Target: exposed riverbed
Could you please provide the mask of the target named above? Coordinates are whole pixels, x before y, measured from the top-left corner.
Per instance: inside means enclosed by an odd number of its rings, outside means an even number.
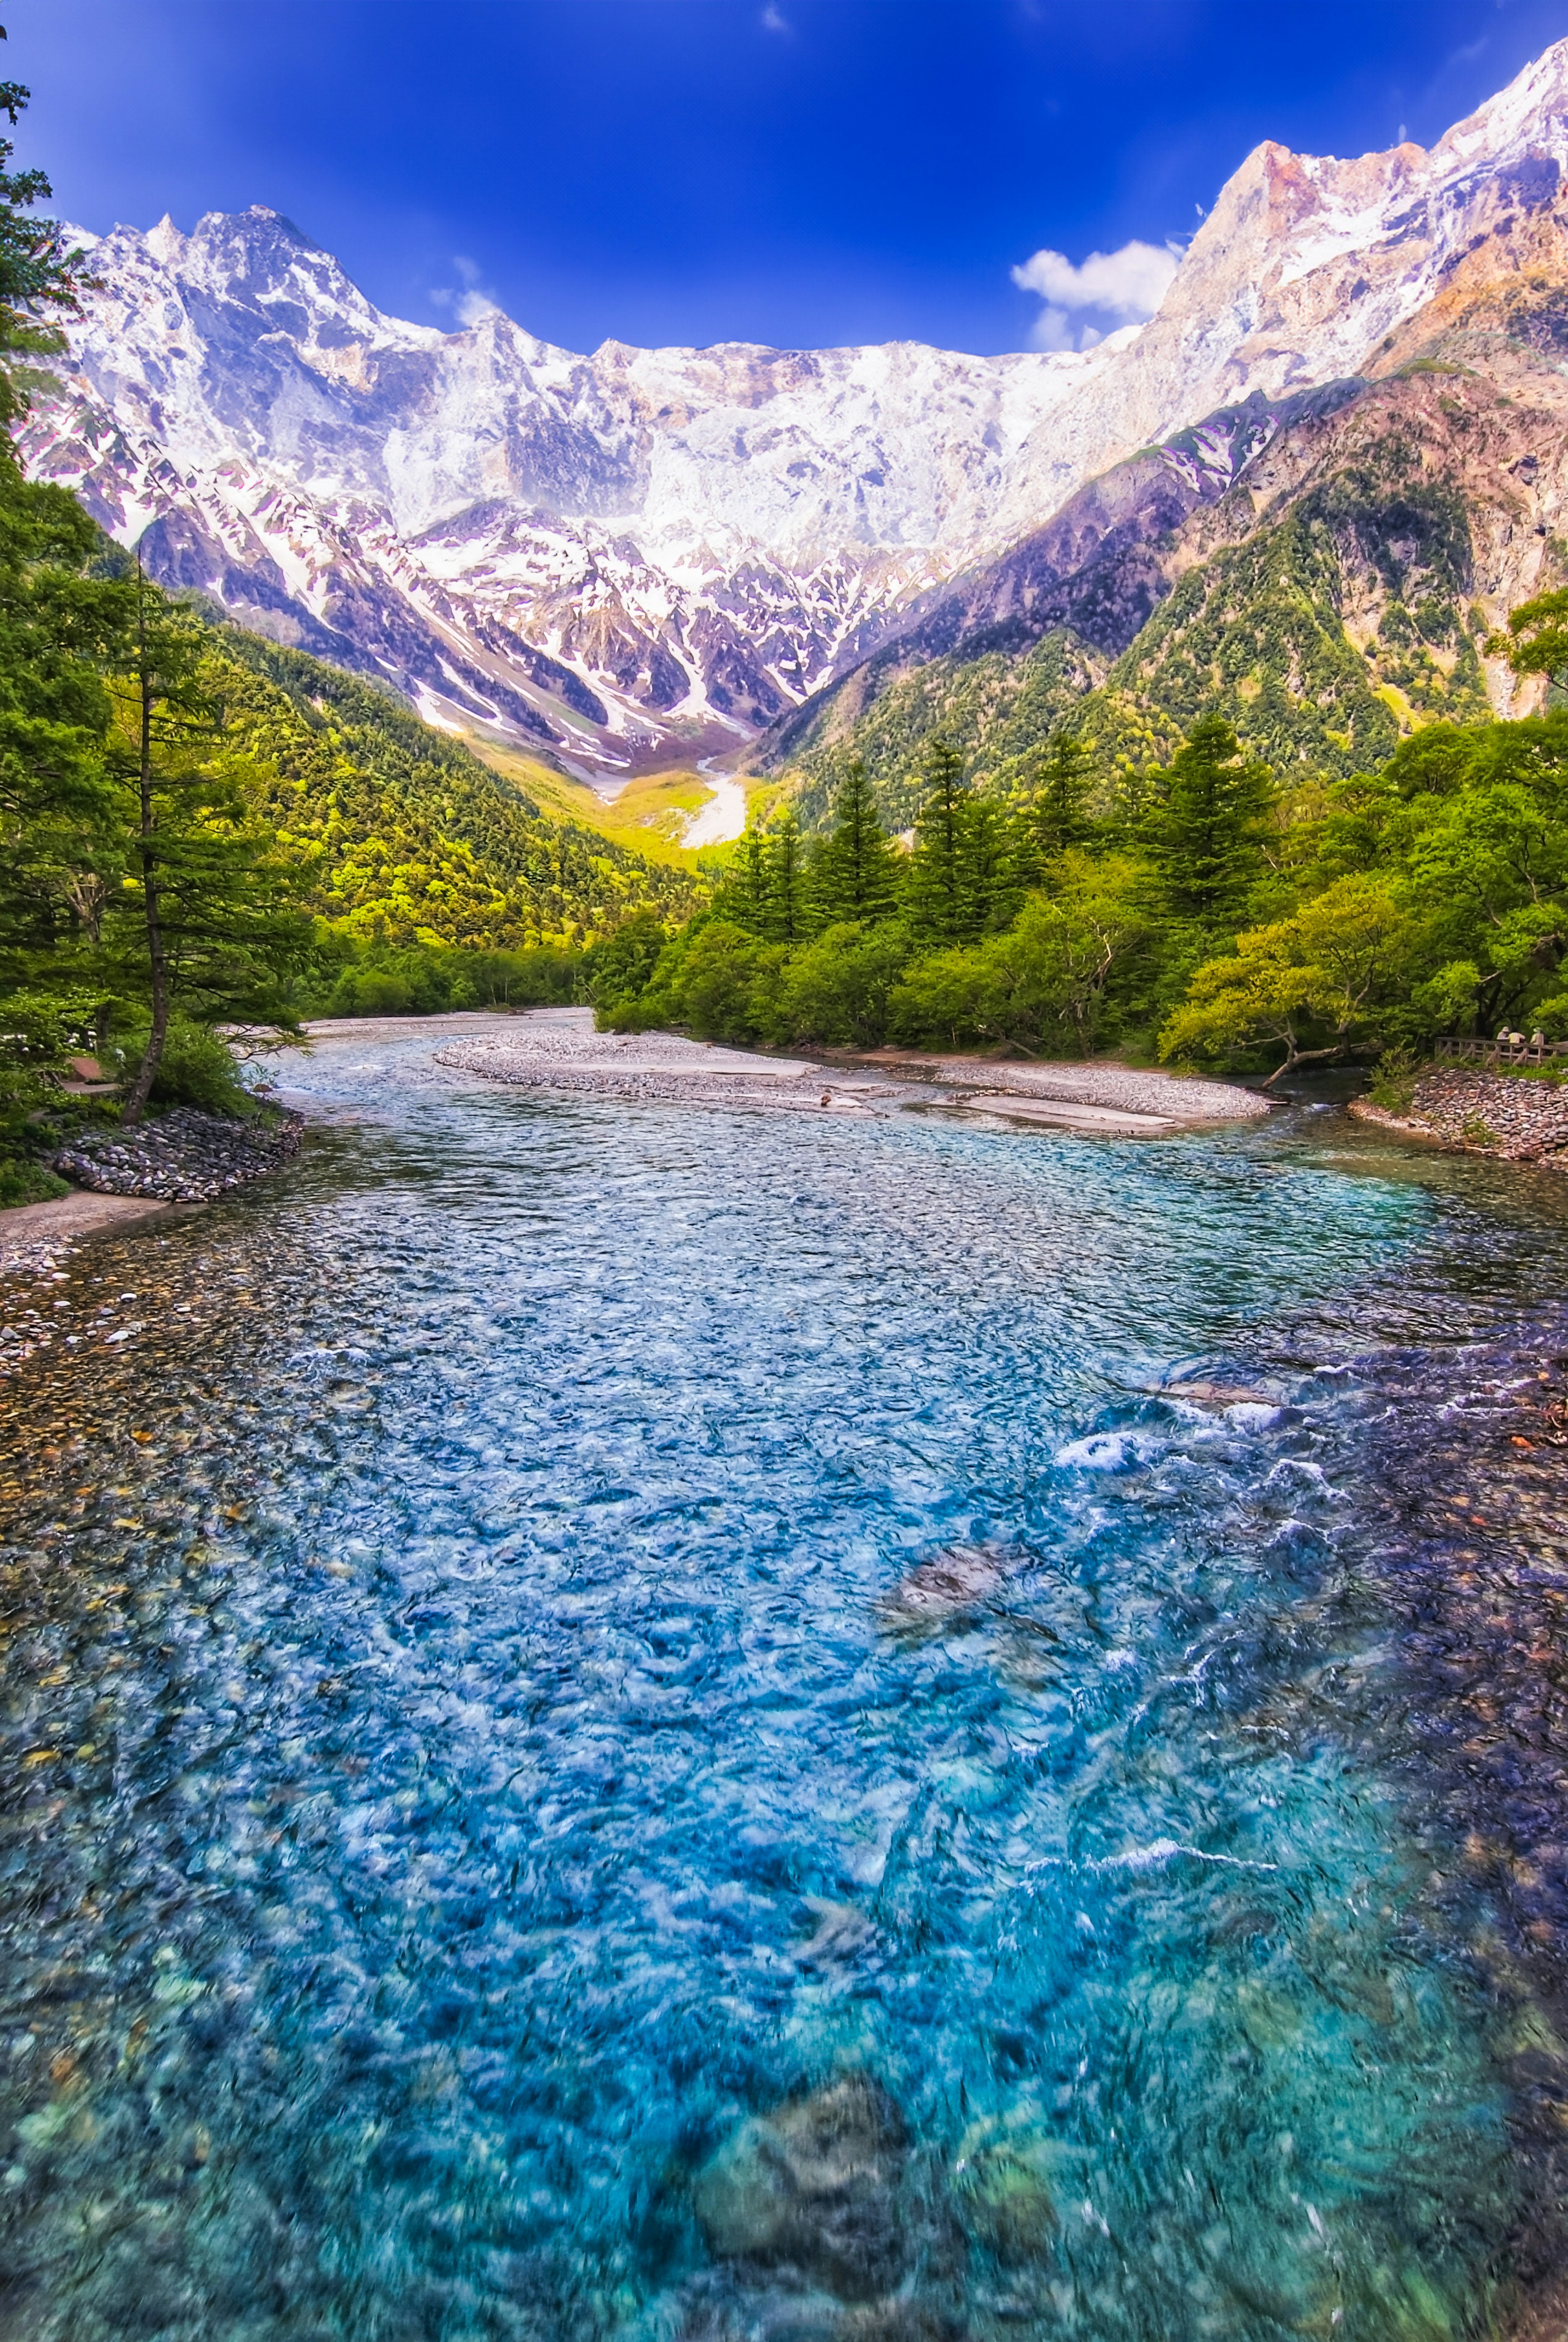
[[[1568,1743],[1557,1713],[1568,1545],[1559,1448],[1568,1214],[1552,1176],[1418,1156],[1306,1109],[1216,1134],[1095,1139],[927,1114],[782,1115],[520,1090],[434,1064],[427,1029],[339,1033],[284,1076],[314,1123],[297,1168],[192,1216],[99,1239],[28,1303],[50,1322],[0,1391],[7,1518],[0,1939],[0,2333],[40,2341],[769,2337],[1417,2337],[1482,2334],[1568,2259],[1557,2225],[1568,2073],[1559,2038]]]

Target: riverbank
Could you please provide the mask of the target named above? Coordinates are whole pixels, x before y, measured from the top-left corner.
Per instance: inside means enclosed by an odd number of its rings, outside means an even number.
[[[49,1275],[80,1241],[100,1234],[115,1232],[140,1220],[161,1216],[171,1207],[159,1200],[75,1190],[66,1196],[0,1211],[0,1275]]]
[[[454,1040],[434,1052],[435,1064],[510,1086],[630,1099],[793,1112],[876,1113],[916,1106],[944,1106],[1102,1136],[1158,1136],[1267,1115],[1269,1103],[1233,1085],[1111,1066],[1040,1065],[888,1050],[786,1057],[706,1044],[665,1032],[626,1036],[595,1032],[586,1007],[525,1011],[501,1031]]]
[[[1408,1109],[1399,1113],[1361,1097],[1347,1102],[1351,1116],[1400,1136],[1453,1150],[1568,1171],[1568,1086],[1547,1081],[1480,1072],[1462,1067],[1446,1067],[1422,1076],[1414,1086]]]

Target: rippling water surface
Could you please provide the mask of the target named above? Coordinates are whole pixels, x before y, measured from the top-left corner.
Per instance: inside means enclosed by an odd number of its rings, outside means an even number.
[[[8,1456],[0,1932],[0,2337],[50,2342],[738,2337],[1435,2337],[1491,2331],[1542,2193],[1521,2142],[1522,2057],[1553,2130],[1558,2040],[1529,1957],[1554,1944],[1555,1908],[1505,1905],[1493,1821],[1465,1810],[1463,1747],[1411,1620],[1422,1481],[1404,1427],[1417,1405],[1448,1425],[1549,1363],[1454,1380],[1505,1325],[1543,1322],[1568,1250],[1546,1183],[1382,1152],[1331,1116],[1154,1145],[984,1130],[935,1116],[822,1121],[530,1098],[438,1076],[414,1031],[330,1043],[294,1079],[325,1116],[298,1173],[205,1213],[91,1249],[42,1302],[51,1328],[0,1396]],[[953,1546],[972,1547],[969,1595],[911,1600],[897,1586]],[[1179,1374],[1263,1393],[1226,1406],[1158,1395]],[[1555,1587],[1538,1487],[1531,1583]],[[1458,1511],[1473,1573],[1486,1523]]]

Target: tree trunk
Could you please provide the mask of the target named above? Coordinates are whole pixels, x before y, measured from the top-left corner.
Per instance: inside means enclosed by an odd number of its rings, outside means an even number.
[[[169,974],[162,928],[154,824],[152,756],[153,684],[147,667],[145,614],[138,593],[140,713],[139,768],[139,846],[151,992],[152,1021],[145,1050],[122,1113],[123,1125],[134,1127],[143,1116],[163,1056],[169,1019]],[[138,560],[138,589],[142,583]]]
[[[1303,1063],[1343,1056],[1346,1045],[1343,1039],[1325,1046],[1305,1050],[1297,1049],[1293,1039],[1287,1040],[1288,1054],[1285,1060],[1261,1084],[1263,1088],[1271,1087],[1283,1075]]]

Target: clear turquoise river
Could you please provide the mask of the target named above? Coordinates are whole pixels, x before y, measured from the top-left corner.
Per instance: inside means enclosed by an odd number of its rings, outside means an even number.
[[[1555,1997],[1565,1821],[1554,1633],[1568,1579],[1551,1426],[1568,1227],[1552,1177],[1417,1156],[1305,1106],[1233,1134],[1134,1143],[972,1126],[933,1112],[861,1121],[533,1097],[434,1071],[428,1033],[334,1040],[286,1076],[316,1118],[297,1169],[208,1210],[85,1249],[65,1279],[25,1294],[35,1337],[0,1388],[5,1460],[0,1844],[0,2337],[6,2342],[817,2342],[1437,2339],[1506,2331],[1515,2293],[1557,2266],[1558,2145],[1568,2127]]]

